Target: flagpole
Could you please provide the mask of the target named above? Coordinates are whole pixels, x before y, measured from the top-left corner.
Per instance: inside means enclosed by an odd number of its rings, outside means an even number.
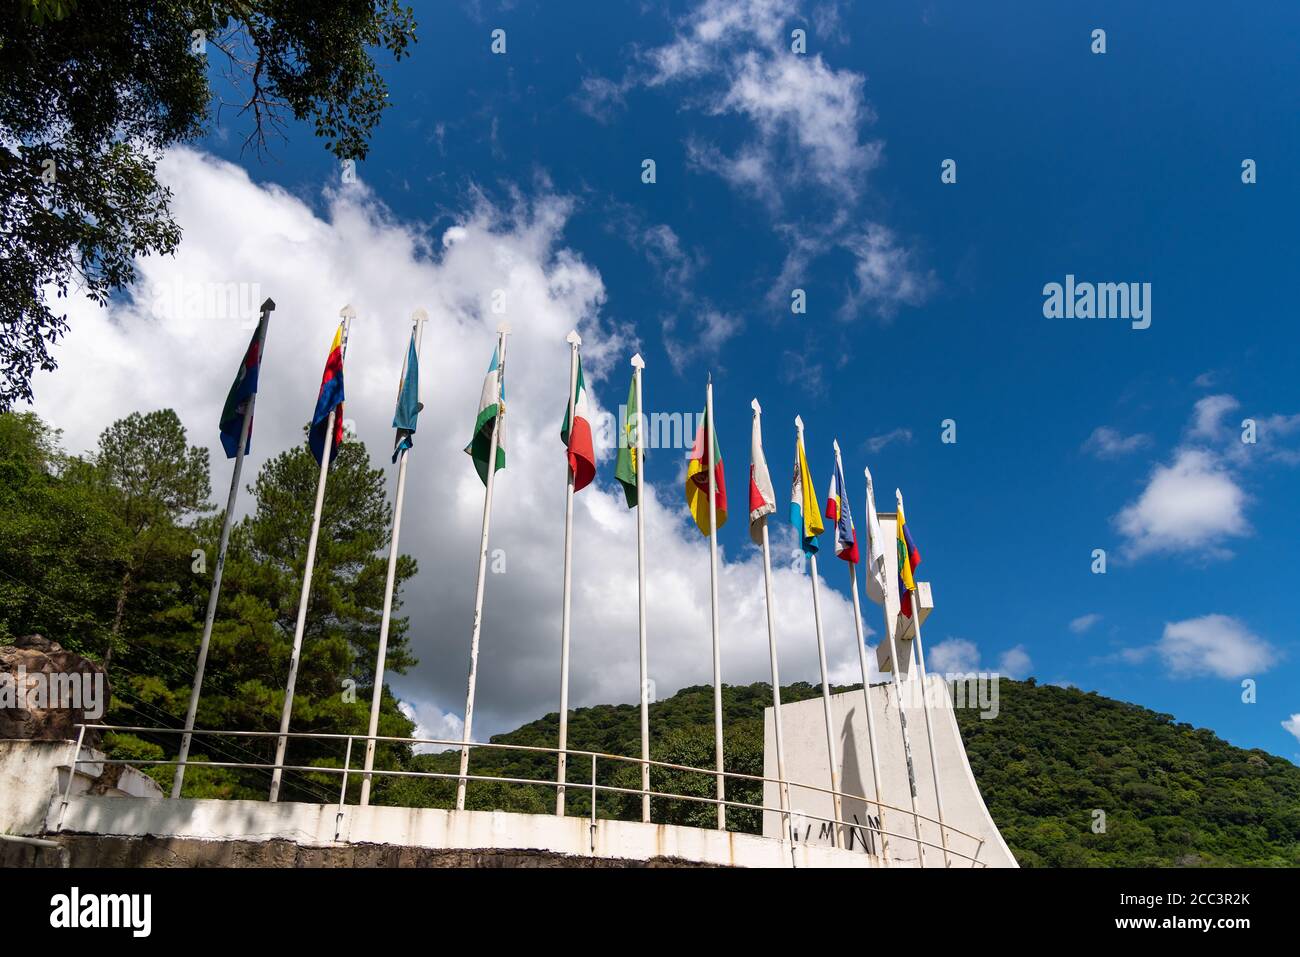
[[[935,789],[936,805],[942,845],[944,850],[944,867],[952,866],[948,855],[948,846],[941,791],[937,758],[931,720],[927,678],[921,641],[920,602],[919,589],[911,589],[912,602],[912,618],[914,629],[917,657],[922,693],[927,737]],[[898,520],[902,522],[904,514],[901,491],[896,489],[898,512]]]
[[[816,554],[811,552],[808,556],[813,599],[815,631],[819,657],[824,715],[826,724],[829,764],[835,823],[832,827],[832,840],[835,847],[841,846],[840,824],[843,820],[842,801],[839,778],[838,761],[830,696],[827,665],[820,609],[819,587]],[[800,416],[795,417],[799,449],[803,447],[804,425]],[[800,466],[801,480],[802,484],[802,466]],[[803,508],[809,507],[805,500]]]
[[[862,677],[866,719],[875,798],[877,802],[882,860],[887,863],[888,840],[883,833],[888,830],[885,826],[877,743],[874,727],[874,720],[864,633],[856,572],[858,562],[849,562],[850,580],[857,648]],[[840,449],[837,440],[833,442],[838,477],[843,478],[843,469]],[[848,491],[845,487],[842,492],[847,499]]]
[[[786,776],[782,721],[779,668],[775,629],[775,622],[769,542],[766,515],[761,520],[761,547],[762,551],[769,651],[772,679],[774,726],[779,797],[782,814],[782,842],[789,838],[789,817],[790,803],[788,782]],[[751,403],[755,421],[761,430],[761,406],[755,397]]]
[[[642,378],[645,363],[638,352],[630,359],[634,370],[636,410],[636,464],[638,571],[639,633],[641,744],[643,762],[641,769],[642,797],[642,822],[651,822],[650,789],[649,686],[647,645],[645,551],[644,494],[645,442],[643,425],[646,420],[643,411]]]
[[[497,413],[493,420],[487,464],[482,525],[476,588],[475,610],[473,620],[466,704],[464,717],[456,805],[457,810],[465,810],[469,751],[468,743],[472,741],[472,728],[479,646],[480,642],[494,481],[499,440],[506,412],[504,400],[504,374],[506,366],[506,340],[511,331],[508,323],[502,322],[498,327],[498,344]]]
[[[924,868],[924,847],[920,844],[921,834],[918,815],[916,778],[899,671],[900,664],[896,636],[896,623],[888,605],[888,587],[887,582],[881,602],[885,629],[890,647],[891,673],[899,714],[908,777],[909,793],[914,831],[917,841],[917,852],[918,866]],[[870,469],[864,467],[867,491],[868,508],[875,510],[874,497]]]
[[[334,407],[328,415],[312,524],[309,539],[285,696],[282,712],[269,797],[271,804],[278,801],[297,674],[304,633],[321,518],[334,439],[335,423],[338,407]],[[344,321],[341,341],[341,359],[345,357],[351,322],[356,313],[352,305],[347,305],[339,312]]]
[[[717,813],[718,829],[726,831],[725,785],[723,740],[719,606],[718,575],[716,489],[716,425],[714,417],[711,372],[706,387],[707,452],[708,464],[709,525],[711,622],[713,665],[715,742]]]
[[[368,806],[369,800],[383,685],[396,571],[399,554],[399,541],[409,450],[404,448],[400,453],[388,563],[374,682],[360,796],[360,806]],[[427,312],[421,308],[413,313],[415,348],[417,360],[420,352],[423,325],[427,320]],[[404,357],[402,371],[399,381],[399,401],[407,372],[407,358]]]
[[[563,817],[565,810],[565,783],[566,779],[570,630],[572,531],[575,470],[566,464],[567,477],[561,636],[561,691],[560,700],[556,814]],[[578,352],[582,339],[574,329],[565,339],[571,346],[571,354],[568,411],[569,429],[574,429],[575,392],[577,380]]]
[[[171,792],[172,799],[180,798],[192,737],[221,585],[230,531],[232,526],[241,473],[252,422],[256,395],[255,391],[245,403],[238,448],[233,469],[228,500],[219,541],[219,546],[201,639],[193,684]],[[258,361],[260,365],[263,353],[270,312],[276,308],[272,299],[268,298],[261,304],[260,331],[258,345]]]

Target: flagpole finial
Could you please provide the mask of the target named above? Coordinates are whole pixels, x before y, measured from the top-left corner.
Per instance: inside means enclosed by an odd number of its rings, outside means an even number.
[[[631,358],[630,363],[635,369],[642,369],[645,367],[645,363],[639,352]]]
[[[498,325],[497,330],[500,335],[509,335],[512,331],[509,321],[503,321]]]
[[[582,345],[582,339],[578,332],[574,328],[566,337],[565,341],[576,347]]]
[[[276,308],[276,304],[269,296],[261,305],[260,310],[264,313],[272,311]]]
[[[896,500],[898,505],[901,511],[903,501],[900,489],[896,488]]]
[[[751,407],[756,415],[761,415],[762,410],[758,400],[756,397],[751,400]]]
[[[873,484],[872,476],[869,467],[864,466],[864,474],[866,481],[869,486]]]
[[[797,429],[801,434],[804,429],[804,424],[802,419],[800,415],[796,415],[794,422]]]
[[[412,321],[416,323],[424,322],[428,320],[428,312],[422,307],[416,309],[412,314]]]
[[[833,439],[833,447],[837,460],[840,456],[841,452],[837,439]]]
[[[356,312],[355,308],[350,304],[346,305],[340,310],[339,315],[341,318],[350,319],[355,318]]]

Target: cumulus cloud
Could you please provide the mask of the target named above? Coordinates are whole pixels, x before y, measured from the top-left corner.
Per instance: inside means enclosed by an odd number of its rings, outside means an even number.
[[[1078,617],[1070,621],[1068,626],[1071,632],[1078,634],[1084,634],[1102,620],[1103,616],[1098,613],[1089,613]]]
[[[72,333],[58,345],[59,372],[38,376],[36,411],[62,430],[69,451],[89,449],[108,422],[133,411],[173,407],[195,441],[212,449],[214,487],[221,489],[230,474],[215,434],[220,408],[263,296],[276,300],[262,372],[253,449],[244,474],[250,478],[276,452],[301,442],[339,309],[350,301],[357,309],[347,357],[347,415],[378,466],[390,473],[392,407],[413,309],[429,311],[421,360],[425,407],[409,467],[402,544],[421,566],[402,598],[419,667],[389,682],[423,727],[445,738],[463,711],[483,489],[464,452],[499,320],[513,323],[507,374],[510,402],[509,465],[497,479],[491,547],[500,551],[505,573],[488,575],[474,735],[480,739],[557,708],[565,466],[557,433],[568,367],[567,330],[579,328],[592,398],[618,402],[625,392],[628,343],[599,316],[606,293],[600,274],[562,239],[572,201],[546,193],[499,202],[471,193],[453,228],[437,235],[397,220],[360,185],[326,195],[321,211],[281,189],[255,184],[240,168],[187,149],[166,156],[159,173],[175,192],[175,212],[186,236],[174,257],[144,259],[137,288],[105,310],[79,299],[69,304]],[[571,703],[635,702],[638,686],[635,519],[608,473],[611,451],[603,448],[601,481],[576,496]],[[647,456],[646,513],[650,673],[661,696],[711,680],[708,549],[679,504],[684,453],[665,450]],[[722,665],[729,684],[764,680],[769,673],[761,562],[749,544],[721,555]],[[777,560],[774,575],[782,674],[790,681],[818,674],[808,579]],[[821,598],[828,654],[835,680],[852,680],[859,667],[850,604],[839,592],[825,587]],[[248,283],[252,314],[223,320],[202,309],[156,308],[162,288],[205,290],[224,283]],[[88,381],[96,384],[96,402],[84,399]]]
[[[1282,727],[1300,741],[1300,713],[1295,713],[1281,723]]]
[[[1032,661],[1024,645],[1020,643],[1000,654],[996,669],[987,668],[983,665],[979,648],[974,642],[959,638],[949,638],[933,646],[927,653],[927,667],[930,672],[942,674],[994,671],[1005,676],[1018,679],[1025,677],[1032,668]]]
[[[1238,619],[1220,614],[1211,614],[1202,617],[1167,623],[1156,650],[1171,676],[1181,678],[1209,675],[1230,680],[1267,671],[1277,659],[1277,652],[1268,642],[1253,633]]]
[[[1028,675],[1033,666],[1032,661],[1024,645],[1019,644],[1001,654],[999,659],[998,672],[1012,678],[1021,679]]]
[[[1184,447],[1170,464],[1158,466],[1152,473],[1144,490],[1135,501],[1124,508],[1115,518],[1116,527],[1125,536],[1127,556],[1134,558],[1161,552],[1192,552],[1208,558],[1225,557],[1232,553],[1222,545],[1226,539],[1248,535],[1250,529],[1244,514],[1247,495],[1234,477],[1210,451]]]
[[[1151,437],[1145,434],[1124,435],[1114,428],[1099,425],[1082,445],[1083,451],[1102,459],[1118,458],[1150,445]]]
[[[979,670],[979,652],[976,644],[966,639],[950,638],[935,645],[929,652],[928,669],[938,674],[974,672]]]

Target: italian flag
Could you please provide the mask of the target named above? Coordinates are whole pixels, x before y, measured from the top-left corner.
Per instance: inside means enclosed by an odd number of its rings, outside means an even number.
[[[574,392],[567,407],[561,437],[567,449],[568,465],[573,476],[574,492],[579,491],[589,485],[595,474],[595,460],[592,434],[590,406],[581,363],[579,356]]]

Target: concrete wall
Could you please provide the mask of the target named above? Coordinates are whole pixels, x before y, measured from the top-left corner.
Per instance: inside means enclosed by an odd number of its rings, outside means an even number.
[[[279,842],[305,849],[368,845],[448,851],[519,850],[570,858],[579,865],[591,859],[643,863],[678,860],[723,866],[754,867],[879,867],[877,857],[816,845],[793,846],[760,836],[688,827],[602,820],[593,825],[586,818],[420,808],[368,807],[292,803],[150,798],[126,800],[85,795],[72,799],[63,817],[64,833],[173,842],[246,843]],[[56,800],[50,808],[49,829],[54,830],[61,803]]]
[[[0,833],[26,836],[39,835],[44,829],[51,800],[62,793],[66,787],[73,741],[24,740],[0,740]],[[161,797],[162,791],[154,781],[134,768],[120,765],[78,764],[72,794],[83,794],[92,790],[108,796]],[[97,750],[83,747],[80,756],[82,760],[103,760],[105,755]]]
[[[976,858],[988,866],[1018,866],[986,809],[971,771],[946,687],[940,677],[931,675],[931,706],[945,823],[983,839],[982,848],[976,839],[950,834],[949,849]],[[881,802],[906,810],[907,814],[885,808],[880,829],[912,838],[914,833],[898,702],[891,683],[871,686],[873,714],[881,772]],[[783,733],[787,780],[830,789],[826,725],[821,697],[782,706]],[[866,720],[866,700],[861,690],[832,695],[832,719],[843,792],[875,798]],[[936,799],[918,680],[903,683],[914,690],[915,702],[905,689],[905,711],[917,782],[917,813],[937,819]],[[868,828],[868,806],[862,800],[844,800],[844,820],[861,822],[863,828],[849,835],[855,851],[864,857],[881,837]],[[832,796],[792,786],[791,810],[833,818]],[[765,718],[765,777],[777,778],[773,708],[767,708]],[[889,859],[917,865],[917,846],[915,841],[885,836]],[[819,822],[796,820],[799,840],[813,845],[828,846],[832,839]],[[764,835],[776,838],[782,831],[781,812],[764,812]],[[780,807],[777,784],[764,784],[764,806]],[[938,826],[921,822],[921,839],[942,844]],[[924,866],[941,866],[944,857],[941,850],[926,848]],[[955,857],[950,858],[951,867],[971,867],[971,861]]]

